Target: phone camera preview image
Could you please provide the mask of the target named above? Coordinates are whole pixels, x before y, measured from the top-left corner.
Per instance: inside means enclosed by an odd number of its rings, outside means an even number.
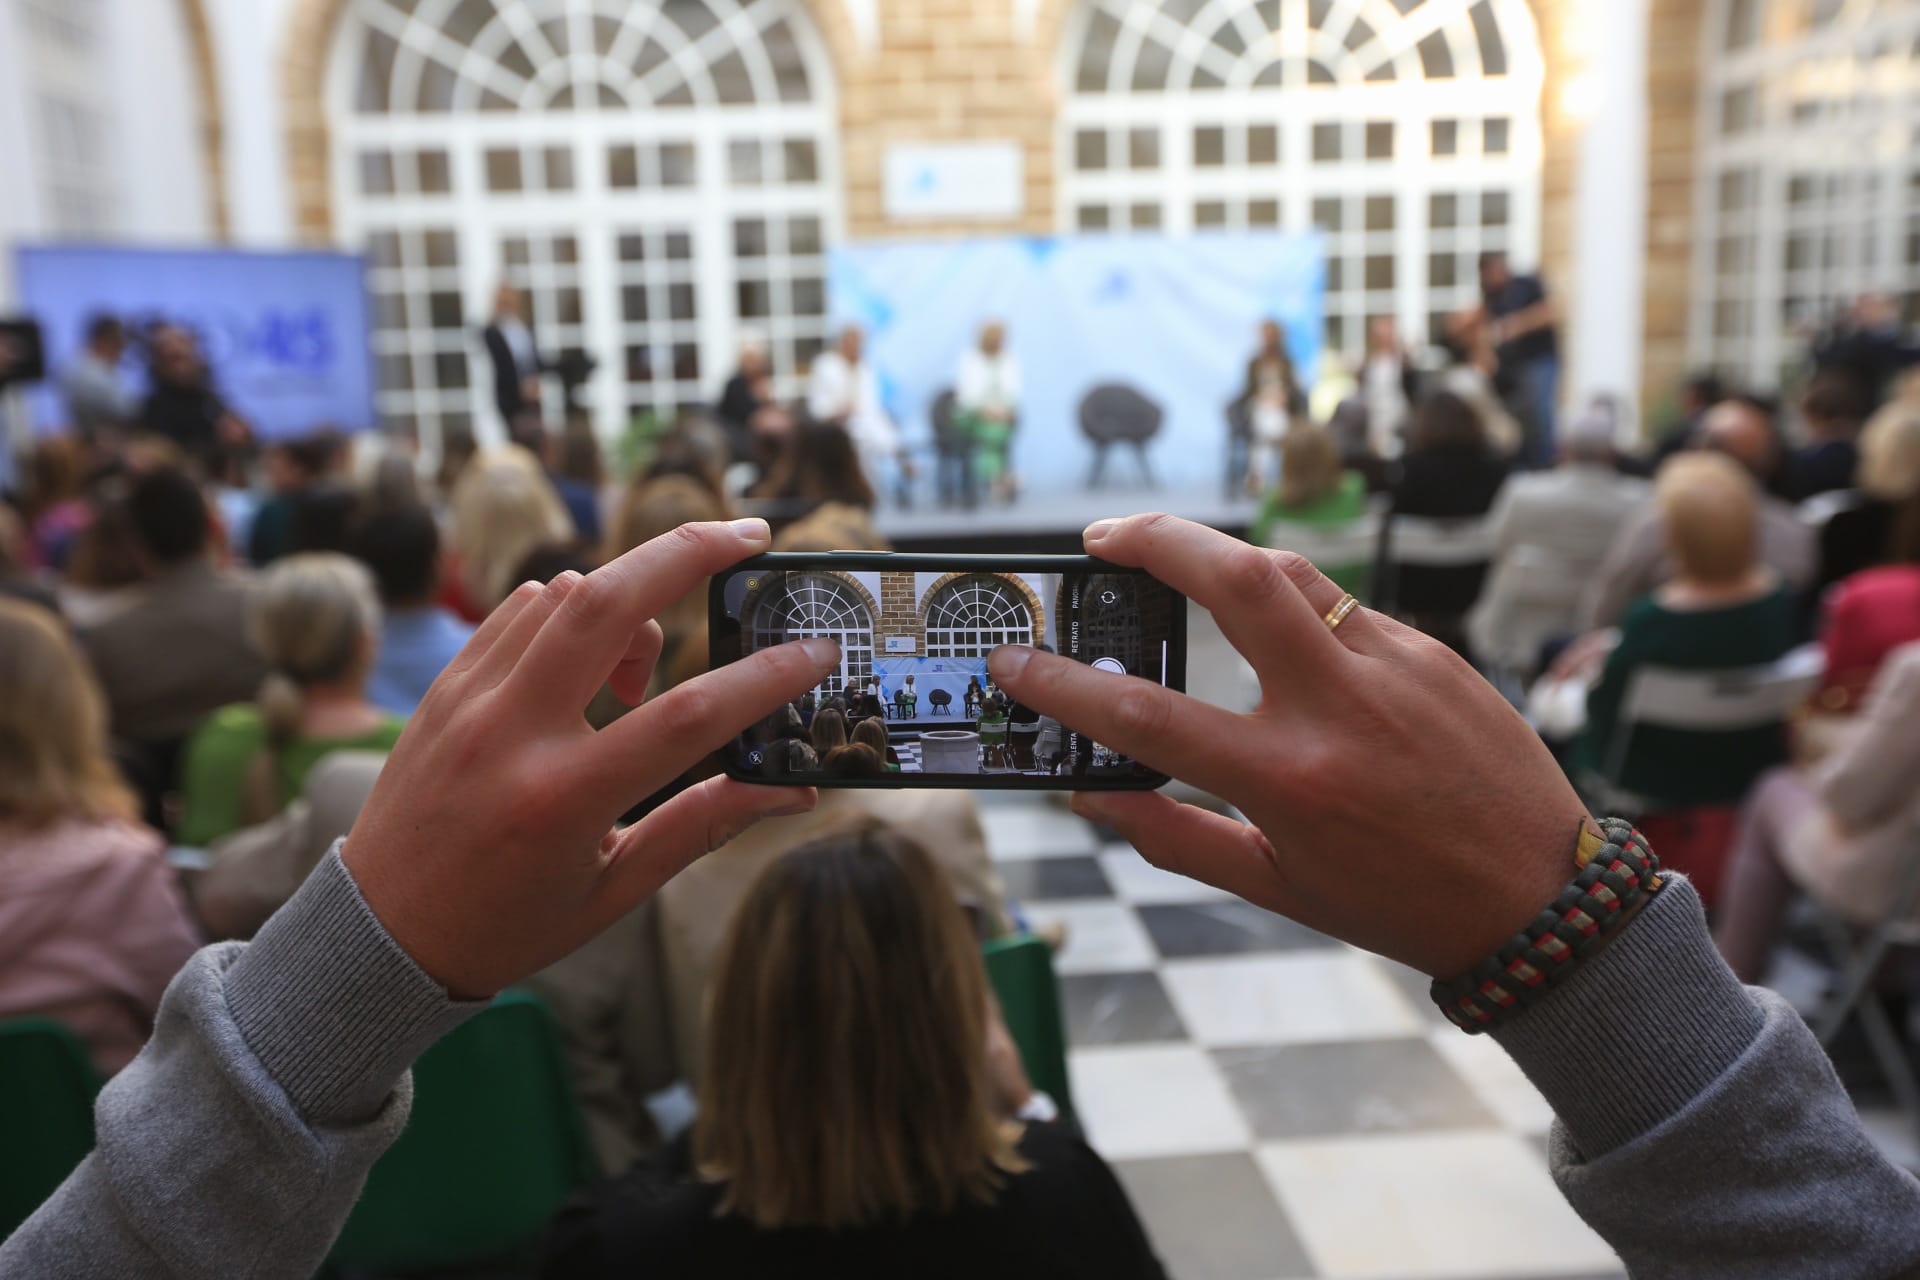
[[[1019,703],[993,683],[986,660],[1002,644],[1040,645],[1104,671],[1168,682],[1175,614],[1184,615],[1184,599],[1144,573],[839,567],[816,560],[800,568],[739,568],[718,583],[716,619],[738,658],[789,641],[824,636],[838,641],[842,663],[817,687],[752,728],[734,743],[733,773],[767,781],[833,785],[932,785],[994,787],[1154,786],[1163,776]]]

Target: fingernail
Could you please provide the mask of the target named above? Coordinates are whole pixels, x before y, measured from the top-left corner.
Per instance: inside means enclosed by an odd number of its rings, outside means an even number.
[[[735,519],[730,524],[730,528],[737,535],[749,541],[761,541],[770,539],[770,532],[768,524],[764,519],[756,517]]]
[[[1021,674],[1033,655],[1033,650],[1025,646],[1013,645],[1003,645],[994,650],[989,657],[988,663],[990,672],[998,681],[1009,681],[1015,679]]]
[[[839,661],[839,646],[833,639],[823,637],[803,640],[798,642],[802,649],[813,662],[824,670],[829,670],[837,666]]]
[[[1088,527],[1084,532],[1084,539],[1089,542],[1101,540],[1110,534],[1121,522],[1119,518],[1107,518],[1096,522]]]

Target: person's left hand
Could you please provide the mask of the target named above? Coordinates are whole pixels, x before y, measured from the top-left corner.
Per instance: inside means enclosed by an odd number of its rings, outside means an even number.
[[[676,687],[596,733],[582,711],[603,683],[631,705],[641,702],[663,638],[653,617],[719,571],[771,544],[765,521],[683,525],[586,576],[565,573],[548,585],[525,583],[493,612],[431,689],[410,721],[347,841],[343,857],[367,903],[398,944],[432,977],[457,996],[483,997],[563,957],[656,891],[683,867],[762,817],[811,809],[813,790],[763,787],[717,777],[690,788],[624,831],[612,830],[617,817],[740,731],[818,684],[839,662],[835,642],[819,638],[769,648]]]

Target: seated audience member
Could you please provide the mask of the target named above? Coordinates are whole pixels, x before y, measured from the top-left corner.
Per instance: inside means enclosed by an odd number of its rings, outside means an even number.
[[[1718,375],[1711,372],[1698,372],[1688,376],[1679,390],[1677,414],[1656,431],[1654,441],[1643,457],[1622,460],[1623,468],[1633,474],[1645,477],[1655,474],[1663,463],[1675,453],[1698,446],[1701,427],[1708,412],[1727,398],[1726,388]]]
[[[854,730],[851,739],[852,745],[864,745],[882,761],[885,772],[900,772],[898,753],[892,748],[887,730],[882,718],[873,717],[861,720]]]
[[[178,834],[182,844],[204,846],[234,830],[269,819],[302,790],[306,774],[319,759],[334,750],[390,751],[405,722],[367,700],[367,682],[377,657],[381,614],[371,575],[359,563],[339,554],[313,553],[287,557],[262,576],[249,612],[248,629],[270,669],[254,700],[221,708],[189,739],[182,766],[182,812]]]
[[[1920,493],[1908,499],[1895,522],[1887,564],[1865,569],[1843,580],[1827,595],[1820,637],[1826,660],[1820,708],[1830,712],[1843,712],[1855,706],[1876,677],[1883,661],[1896,649],[1920,638]]]
[[[598,545],[603,537],[600,503],[606,481],[604,459],[600,443],[591,426],[584,422],[575,422],[567,426],[549,446],[551,457],[549,476],[569,515],[581,540],[590,545]]]
[[[1766,975],[1771,949],[1795,890],[1804,890],[1857,926],[1878,922],[1893,901],[1898,873],[1920,830],[1920,731],[1920,644],[1909,644],[1896,651],[1881,668],[1864,706],[1816,767],[1778,767],[1765,774],[1744,805],[1714,940],[1741,981],[1758,984]]]
[[[1588,720],[1577,751],[1583,766],[1601,770],[1609,761],[1623,697],[1635,671],[1641,667],[1712,670],[1762,665],[1784,656],[1795,645],[1793,607],[1776,574],[1757,558],[1759,495],[1750,476],[1729,458],[1694,452],[1670,459],[1654,483],[1674,576],[1629,609],[1588,702]],[[1670,809],[1737,803],[1761,772],[1785,759],[1784,726],[1774,725],[1741,731],[1704,733],[1661,727],[1637,727],[1615,784]]]
[[[1862,431],[1858,441],[1859,459],[1854,482],[1860,502],[1833,512],[1818,530],[1819,574],[1809,597],[1816,608],[1829,587],[1854,573],[1888,561],[1896,516],[1902,506],[1920,493],[1920,383],[1916,383],[1904,396],[1877,412]]]
[[[264,451],[264,470],[271,496],[262,501],[253,516],[247,550],[248,560],[261,568],[296,551],[295,524],[304,501],[326,481],[337,447],[335,439],[319,434],[278,443]]]
[[[875,753],[871,747],[859,742],[850,743],[830,751],[819,767],[827,777],[841,779],[875,779],[883,777],[886,771],[883,758]],[[874,723],[868,719],[862,723]]]
[[[267,670],[247,639],[248,583],[213,566],[208,510],[199,488],[182,470],[163,469],[136,476],[126,494],[125,511],[145,583],[134,602],[79,630],[80,642],[101,681],[116,738],[168,751],[220,706],[249,697]],[[162,776],[171,777],[171,768],[161,762]]]
[[[129,500],[134,477],[115,468],[95,478],[86,494],[90,515],[71,550],[65,573],[52,585],[63,613],[76,628],[85,630],[141,600],[151,559],[143,553],[132,519]]]
[[[1660,502],[1650,499],[1625,521],[1582,598],[1579,629],[1590,631],[1619,624],[1631,604],[1674,575]],[[1764,491],[1779,471],[1780,448],[1770,409],[1758,401],[1736,398],[1724,401],[1709,412],[1700,431],[1702,448],[1725,454],[1744,466]],[[1757,557],[1790,591],[1799,592],[1813,580],[1816,569],[1814,536],[1787,504],[1762,493],[1758,507]]]
[[[1571,421],[1560,436],[1558,465],[1552,470],[1516,474],[1504,487],[1489,516],[1489,533],[1494,559],[1489,580],[1468,619],[1468,632],[1476,655],[1511,670],[1528,671],[1536,665],[1546,643],[1575,630],[1582,586],[1595,574],[1627,515],[1645,500],[1649,488],[1643,480],[1619,474],[1614,467],[1615,414],[1596,403]]]
[[[1392,548],[1397,538],[1418,536],[1397,523],[1397,517],[1460,519],[1486,515],[1509,476],[1509,459],[1491,443],[1481,415],[1468,400],[1446,390],[1427,396],[1418,407],[1397,475],[1389,491],[1389,514],[1381,525],[1377,562],[1389,585],[1385,591],[1397,616],[1458,650],[1465,650],[1464,616],[1480,594],[1489,567],[1486,562],[1453,565],[1397,565]]]
[[[1781,469],[1778,491],[1789,502],[1800,502],[1819,494],[1853,488],[1859,455],[1857,441],[1866,412],[1853,379],[1830,374],[1815,377],[1799,404],[1808,441],[1788,454]]]
[[[544,1274],[577,1278],[645,1273],[667,1277],[991,1275],[1006,1277],[1158,1277],[1164,1274],[1119,1182],[1083,1139],[1042,1119],[1052,1108],[1033,1091],[999,1019],[973,934],[929,855],[909,838],[872,823],[836,830],[774,859],[743,896],[715,976],[697,1120],[689,1138],[564,1207],[550,1232]]]
[[[85,498],[90,461],[88,450],[75,438],[54,436],[37,441],[28,460],[28,488],[24,506],[31,536],[25,546],[28,568],[64,573],[71,551],[91,519],[91,508]]]
[[[868,511],[858,507],[830,501],[818,507],[802,518],[786,526],[774,539],[773,551],[823,553],[839,550],[884,551],[891,549],[891,543],[877,530]]]
[[[57,615],[61,614],[60,602],[54,591],[40,582],[25,566],[25,549],[28,538],[23,522],[13,507],[0,501],[0,598],[21,600],[44,608]]]
[[[754,498],[795,506],[795,515],[812,511],[825,504],[840,504],[871,512],[877,499],[847,429],[831,423],[806,423],[788,435],[786,447],[767,476],[750,494]]]
[[[809,727],[810,742],[816,754],[824,761],[832,751],[848,744],[847,715],[841,711],[829,707],[816,712]]]
[[[1280,483],[1267,491],[1250,530],[1250,540],[1261,546],[1285,545],[1274,540],[1282,526],[1302,526],[1317,533],[1352,525],[1366,514],[1366,482],[1361,472],[1344,468],[1338,446],[1330,430],[1302,418],[1286,432],[1279,445]]]
[[[761,758],[761,773],[768,778],[788,777],[797,774],[816,772],[820,767],[818,758],[807,740],[782,737],[768,744],[763,750]]]
[[[367,695],[373,704],[398,716],[410,716],[429,687],[471,637],[472,627],[435,602],[440,555],[439,527],[428,510],[415,505],[371,509],[358,520],[349,538],[349,552],[371,571],[378,591],[382,613],[379,652],[368,678]]]
[[[106,1076],[125,1066],[148,1037],[163,990],[200,943],[164,855],[165,840],[137,821],[139,805],[108,757],[106,707],[92,675],[55,616],[26,602],[0,599],[0,941],[0,1019],[36,1015],[62,1021],[88,1044],[95,1067]]]
[[[440,601],[470,623],[478,623],[518,585],[512,573],[532,549],[546,543],[571,543],[576,537],[573,523],[536,457],[521,446],[508,445],[481,451],[459,472],[450,500],[448,548]]]

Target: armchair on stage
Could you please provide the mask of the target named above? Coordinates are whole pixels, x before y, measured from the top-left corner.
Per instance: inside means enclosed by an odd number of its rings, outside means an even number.
[[[1118,383],[1105,383],[1093,387],[1079,403],[1078,417],[1081,430],[1095,448],[1095,457],[1087,482],[1087,489],[1096,490],[1103,486],[1108,449],[1117,442],[1132,445],[1143,480],[1148,488],[1158,487],[1145,448],[1162,427],[1165,415],[1162,407],[1131,386]]]

